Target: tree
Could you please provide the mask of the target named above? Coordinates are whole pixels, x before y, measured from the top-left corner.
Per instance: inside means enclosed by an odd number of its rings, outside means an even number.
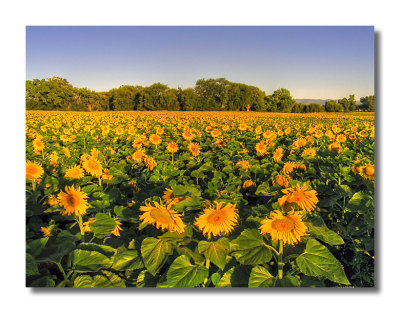
[[[360,100],[361,104],[360,108],[365,111],[367,111],[374,112],[375,108],[374,101],[374,95],[369,95],[371,96],[361,97]]]
[[[271,96],[267,96],[266,101],[267,110],[271,112],[292,112],[292,110],[296,102],[290,95],[290,91],[284,88],[280,88],[280,89],[275,90],[273,94]]]

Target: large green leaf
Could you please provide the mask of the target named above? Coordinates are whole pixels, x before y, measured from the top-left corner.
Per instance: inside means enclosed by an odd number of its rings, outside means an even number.
[[[344,242],[342,238],[336,233],[328,228],[325,224],[322,218],[318,216],[314,216],[309,222],[304,222],[308,229],[307,232],[314,237],[321,240],[326,243],[330,244],[331,245],[339,245],[344,244]]]
[[[181,212],[185,210],[183,209],[189,208],[193,208],[200,207],[201,205],[201,198],[199,197],[189,197],[185,199],[184,199],[178,203],[173,206],[172,209],[177,212]]]
[[[160,276],[154,276],[150,274],[148,270],[144,270],[142,271],[141,271],[137,278],[136,286],[140,288],[147,287],[156,287]]]
[[[134,250],[128,250],[122,252],[115,255],[113,259],[113,263],[112,268],[117,271],[134,270],[142,268],[144,266],[139,255],[138,256],[138,251]]]
[[[296,258],[296,262],[301,272],[308,276],[312,276],[320,278],[325,278],[337,283],[349,285],[350,284],[345,274],[343,267],[340,263],[329,251],[326,247],[314,239],[309,239],[307,242],[306,248],[304,252]]]
[[[201,241],[198,244],[198,249],[200,253],[204,254],[206,258],[216,265],[222,270],[225,266],[227,262],[227,257],[229,250],[230,244],[228,238],[221,238],[215,242]]]
[[[102,274],[96,275],[95,276],[83,275],[76,277],[74,281],[74,288],[99,288],[126,287],[124,280],[115,274],[107,271],[102,271]]]
[[[103,238],[107,236],[110,236],[116,225],[116,223],[114,219],[108,215],[104,213],[97,213],[95,217],[95,222],[90,225],[90,227],[96,237],[101,238]]]
[[[249,287],[269,287],[273,286],[274,281],[275,277],[270,274],[268,270],[265,267],[258,265],[254,267],[253,268],[250,275],[248,288]]]
[[[40,274],[38,270],[37,264],[34,257],[31,254],[27,253],[26,254],[26,275],[38,275]]]
[[[32,282],[31,287],[55,287],[55,282],[54,280],[55,276],[53,275],[49,276],[46,276],[39,278]]]
[[[190,259],[186,255],[182,255],[174,260],[169,269],[167,273],[167,282],[169,287],[195,287],[202,283],[208,276],[208,269],[204,266],[191,264]]]
[[[41,254],[45,247],[49,239],[49,237],[44,237],[46,238],[42,238],[31,241],[26,245],[26,252],[30,254],[35,257],[39,256]]]
[[[220,279],[216,285],[215,286],[215,287],[220,288],[228,288],[232,287],[231,282],[231,278],[233,273],[235,269],[236,268],[232,267],[226,272],[224,274]]]
[[[112,261],[106,256],[96,251],[90,251],[78,249],[73,251],[72,259],[73,269],[77,272],[94,272],[111,267]]]
[[[157,238],[150,237],[144,239],[141,246],[141,253],[144,263],[146,267],[152,275],[158,274],[157,273],[165,263],[169,255],[171,255],[173,251],[173,244],[168,240],[161,238]]]
[[[103,245],[92,243],[81,243],[77,246],[77,250],[78,249],[89,251],[96,251],[108,257],[110,257],[114,255],[116,253],[117,249],[113,248],[112,247],[107,245]]]
[[[265,243],[263,237],[257,229],[246,229],[234,240],[232,241],[232,245],[231,250],[234,252],[230,253],[235,257],[238,262],[242,264],[251,265],[264,264],[270,260],[272,256],[272,253]]]

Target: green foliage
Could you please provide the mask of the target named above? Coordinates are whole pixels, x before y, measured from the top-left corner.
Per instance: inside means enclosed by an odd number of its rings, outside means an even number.
[[[309,276],[314,276],[320,278],[325,278],[337,283],[348,285],[350,284],[344,272],[343,267],[337,259],[330,253],[328,249],[316,240],[314,239],[309,239],[307,242],[306,248],[304,252],[296,258],[296,262],[301,272]]]
[[[169,269],[167,273],[167,282],[169,287],[195,287],[202,283],[208,276],[208,269],[204,266],[191,264],[190,259],[186,255],[182,255],[174,260]]]
[[[231,250],[234,251],[230,254],[235,257],[239,263],[247,265],[264,264],[270,260],[272,256],[272,253],[265,243],[263,237],[257,229],[246,229],[235,239],[232,242]]]
[[[267,95],[257,87],[229,81],[224,78],[212,79],[199,79],[194,88],[179,89],[169,88],[166,84],[156,83],[146,87],[138,86],[124,85],[118,88],[114,88],[106,92],[97,92],[84,88],[73,87],[67,80],[59,77],[44,79],[26,80],[26,109],[31,110],[61,110],[92,111],[115,110],[113,111],[144,110],[205,111],[203,110],[290,112],[298,113],[327,112],[348,112],[360,109],[366,111],[374,111],[374,96],[368,96],[360,99],[362,105],[358,106],[353,95],[343,99],[326,101],[325,107],[315,103],[307,105],[297,103],[292,97],[289,90],[282,88],[275,90],[272,95]]]

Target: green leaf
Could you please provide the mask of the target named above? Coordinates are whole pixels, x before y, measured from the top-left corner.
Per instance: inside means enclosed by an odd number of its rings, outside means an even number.
[[[39,278],[32,282],[31,287],[55,287],[55,281],[51,278],[55,277],[54,278],[56,277],[52,275],[51,277],[47,276],[46,276]]]
[[[361,205],[362,201],[364,198],[364,193],[362,191],[358,191],[360,192],[355,193],[349,201],[348,204],[349,207],[357,207]]]
[[[103,245],[92,243],[81,243],[76,247],[79,249],[89,251],[96,251],[108,257],[110,257],[114,255],[117,250],[107,245]]]
[[[215,242],[201,241],[198,244],[198,249],[200,253],[204,254],[206,258],[216,265],[222,270],[225,266],[227,262],[227,257],[229,250],[230,244],[228,238],[221,238]]]
[[[234,240],[232,241],[232,245],[231,250],[234,251],[230,254],[235,257],[238,262],[242,264],[251,265],[264,264],[270,260],[272,256],[272,252],[266,245],[264,241],[263,237],[257,229],[246,229]]]
[[[91,229],[96,237],[101,238],[105,238],[103,237],[109,236],[114,229],[116,225],[115,220],[111,217],[108,215],[104,213],[97,213],[95,217],[95,222],[93,222],[90,226]]]
[[[167,282],[169,287],[195,287],[202,283],[208,276],[209,270],[204,266],[191,264],[190,259],[186,255],[182,255],[174,260],[169,269],[167,273]]]
[[[302,273],[309,276],[313,276],[319,278],[325,278],[337,283],[349,285],[350,284],[345,274],[343,267],[340,263],[329,251],[326,247],[314,239],[308,239],[305,251],[299,256],[296,259],[297,265]]]
[[[107,271],[102,271],[102,275],[96,275],[92,277],[88,275],[82,275],[75,278],[74,283],[74,288],[109,288],[122,287],[126,287],[124,280],[115,274]]]
[[[272,287],[274,282],[275,277],[270,274],[268,270],[265,267],[258,265],[254,267],[253,268],[250,275],[248,288],[249,287]]]
[[[308,229],[307,232],[314,237],[330,245],[340,245],[344,244],[344,242],[342,238],[336,233],[328,228],[325,224],[322,218],[318,216],[314,216],[309,222],[304,222]]]
[[[286,276],[285,276],[280,280],[278,279],[276,283],[275,287],[300,287],[300,281],[297,277],[289,275]]]
[[[301,286],[302,287],[325,287],[324,282],[314,277],[306,276],[303,279],[302,277]]]
[[[148,270],[144,270],[142,271],[141,271],[137,278],[137,282],[136,283],[138,288],[147,287],[156,287],[159,279],[159,276],[152,276]]]
[[[183,211],[184,211],[184,209],[188,207],[193,208],[200,207],[201,205],[201,198],[197,197],[189,197],[185,199],[184,199],[172,207],[173,210],[179,213]]]
[[[219,281],[215,286],[218,288],[228,288],[232,287],[231,282],[231,278],[233,273],[235,269],[236,268],[232,267],[226,272],[224,274]]]
[[[141,246],[141,253],[144,263],[144,264],[151,274],[154,275],[158,273],[161,268],[165,263],[169,255],[171,255],[173,251],[173,243],[165,239],[161,238],[157,239],[157,238],[150,237],[144,239]]]
[[[40,275],[40,274],[38,270],[37,264],[34,257],[31,254],[27,253],[26,254],[26,275]]]
[[[72,258],[73,269],[77,272],[95,272],[101,269],[106,269],[112,266],[112,262],[109,258],[102,254],[96,251],[90,251],[77,249],[73,251]]]
[[[42,238],[34,240],[26,244],[26,252],[30,254],[35,257],[39,256],[41,254],[45,247],[49,239],[49,237],[44,237],[46,238]]]
[[[134,250],[128,250],[121,253],[116,254],[113,259],[113,263],[112,267],[113,269],[118,271],[133,270],[139,269],[144,267],[139,255],[138,256],[138,251]]]
[[[220,281],[221,277],[221,274],[220,274],[216,272],[217,273],[213,273],[211,276],[211,280],[215,287],[216,286],[217,286]]]

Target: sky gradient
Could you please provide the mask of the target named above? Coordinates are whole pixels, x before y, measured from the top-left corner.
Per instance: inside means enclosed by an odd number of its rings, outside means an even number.
[[[231,81],[257,86],[268,94],[281,87],[289,89],[294,98],[336,99],[355,94],[357,98],[374,94],[374,30],[372,26],[354,27],[294,27],[260,27],[248,26],[214,27],[208,26],[196,27],[176,26],[127,27],[97,26],[89,27],[67,26],[26,26],[26,79],[43,78],[57,76],[65,78],[75,87],[85,87],[97,91],[105,91],[124,85],[138,85],[147,86],[159,81],[173,88],[180,87],[185,88],[195,86],[196,80],[202,78],[216,78],[223,77]]]

